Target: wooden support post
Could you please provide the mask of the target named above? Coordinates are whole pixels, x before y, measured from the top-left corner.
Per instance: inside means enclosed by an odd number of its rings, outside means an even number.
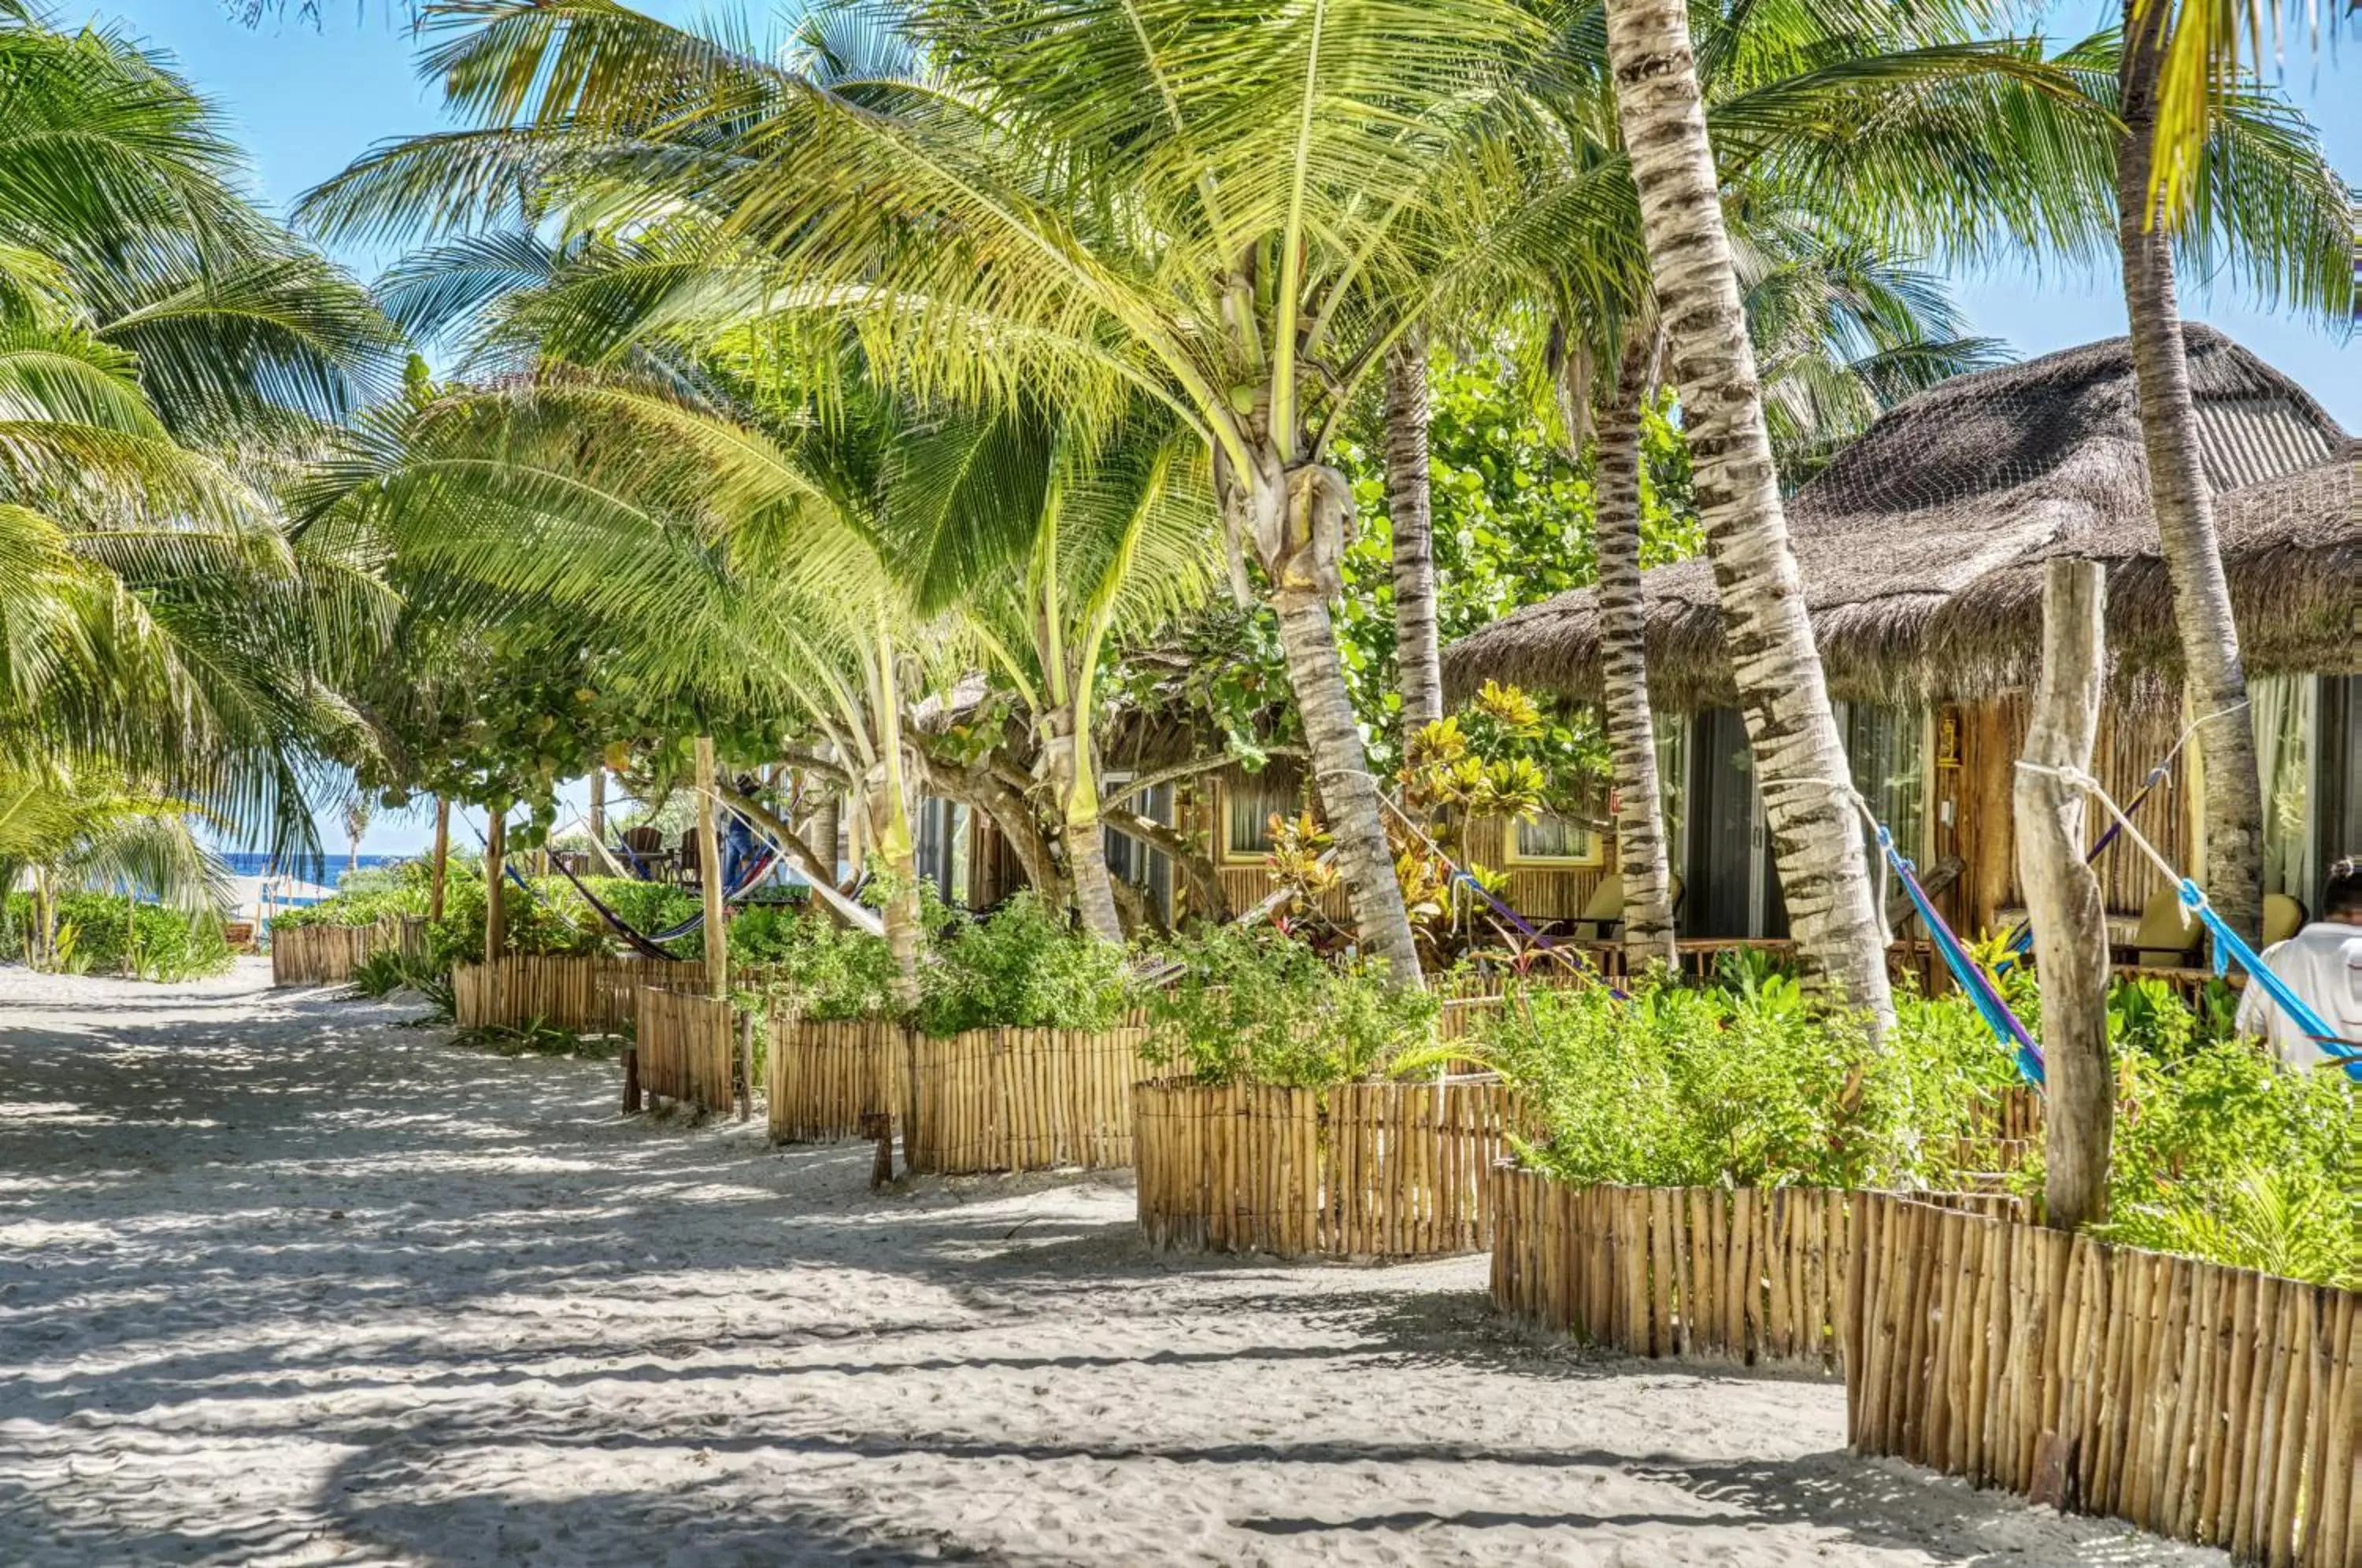
[[[642,1092],[636,1047],[625,1047],[621,1057],[624,1079],[622,1110],[626,1114],[635,1114],[642,1110]]]
[[[485,956],[487,964],[497,963],[505,951],[507,932],[504,883],[505,821],[502,810],[491,811],[484,867],[486,895]]]
[[[2014,784],[2017,867],[2033,929],[2047,1085],[2046,1202],[2049,1225],[2071,1231],[2105,1218],[2114,1089],[2105,1003],[2110,973],[2104,906],[2099,879],[2084,860],[2086,802],[2084,792],[2051,773],[2019,767]],[[2104,679],[2104,571],[2098,562],[2060,558],[2047,564],[2044,586],[2043,658],[2025,747],[2025,760],[2041,768],[2091,769]]]
[[[726,936],[721,867],[715,817],[715,753],[712,736],[701,735],[695,740],[695,762],[698,800],[697,829],[703,914],[704,951],[710,995],[718,999],[729,996],[726,968]]]
[[[450,805],[447,797],[438,795],[436,800],[436,821],[432,856],[428,918],[430,922],[441,922],[445,909],[449,834]]]
[[[592,840],[603,850],[606,827],[606,769],[602,762],[594,762],[589,778],[588,827]]]
[[[752,1058],[751,1041],[753,1023],[751,1013],[734,1016],[735,1033],[734,1070],[734,1098],[736,1108],[736,1120],[743,1122],[750,1119],[752,1100]]]

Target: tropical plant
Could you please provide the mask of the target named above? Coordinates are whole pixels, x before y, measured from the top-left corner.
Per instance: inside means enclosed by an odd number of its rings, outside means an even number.
[[[1061,911],[1028,889],[1018,894],[986,920],[955,917],[936,939],[922,975],[922,996],[913,1020],[924,1032],[939,1036],[978,1028],[1010,1027],[1104,1030],[1123,1021],[1138,1000],[1123,947],[1068,925]]]
[[[1213,1085],[1239,1081],[1310,1088],[1384,1077],[1398,1059],[1410,1059],[1431,1045],[1438,1006],[1431,993],[1394,987],[1382,968],[1360,962],[1331,963],[1309,945],[1269,928],[1216,927],[1176,941],[1159,953],[1180,972],[1149,995],[1152,1036],[1145,1055],[1175,1074]]]
[[[211,105],[122,33],[102,28],[59,29],[25,6],[0,11],[0,179],[14,193],[0,212],[0,381],[12,413],[0,476],[0,754],[76,768],[99,765],[207,810],[227,832],[292,850],[315,847],[304,774],[312,744],[344,722],[325,694],[381,627],[388,602],[364,563],[292,537],[270,503],[270,483],[374,387],[388,364],[393,334],[362,292],[253,208],[240,192],[243,171]]]

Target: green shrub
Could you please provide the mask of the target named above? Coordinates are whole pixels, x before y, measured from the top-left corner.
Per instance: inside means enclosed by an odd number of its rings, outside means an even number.
[[[124,972],[127,950],[131,955],[130,972],[141,979],[171,982],[227,972],[234,959],[219,921],[209,914],[191,915],[150,903],[136,904],[123,894],[83,890],[65,892],[56,899],[54,911],[61,966],[75,973],[116,974]],[[0,957],[22,958],[32,925],[33,914],[30,893],[16,892],[6,900],[5,942]]]
[[[1438,1008],[1431,992],[1391,987],[1376,966],[1334,966],[1306,944],[1268,928],[1220,927],[1172,943],[1161,955],[1183,966],[1178,978],[1150,994],[1151,1059],[1176,1074],[1214,1085],[1237,1080],[1312,1087],[1382,1077],[1397,1058],[1430,1045]]]
[[[1650,988],[1620,999],[1603,987],[1518,994],[1481,1026],[1469,1054],[1502,1070],[1539,1118],[1541,1136],[1528,1153],[1536,1165],[1565,1179],[1674,1186],[1909,1187],[1946,1179],[1950,1141],[1970,1132],[1976,1099],[2012,1078],[2011,1064],[1965,1000],[1898,998],[1898,1026],[1875,1048],[1859,1021],[1815,1014],[1794,984],[1775,976],[1753,976],[1751,984],[1729,988]]]
[[[1063,912],[1028,889],[1019,893],[987,920],[957,916],[940,934],[921,971],[921,998],[914,1021],[923,1032],[938,1037],[988,1026],[1102,1030],[1120,1024],[1137,1004],[1125,950],[1071,925]]]
[[[763,963],[771,973],[769,1000],[813,1019],[831,1020],[890,1016],[895,1012],[898,972],[889,946],[881,937],[844,928],[817,914],[781,919],[767,910],[749,911],[732,924],[735,926],[757,922],[744,951],[748,963]]]
[[[2342,1072],[2292,1073],[2250,1044],[2215,1040],[2170,1065],[2128,1052],[2120,1062],[2121,1100],[2112,1153],[2111,1239],[2327,1284],[2362,1285],[2362,1096]]]

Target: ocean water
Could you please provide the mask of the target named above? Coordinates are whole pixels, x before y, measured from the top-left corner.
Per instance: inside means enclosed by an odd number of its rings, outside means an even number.
[[[314,861],[300,860],[274,862],[274,856],[256,852],[226,852],[220,857],[229,871],[237,876],[287,875],[333,887],[347,867],[348,856],[341,853],[326,853]],[[357,859],[360,868],[373,868],[400,864],[416,856],[404,855],[359,855]]]

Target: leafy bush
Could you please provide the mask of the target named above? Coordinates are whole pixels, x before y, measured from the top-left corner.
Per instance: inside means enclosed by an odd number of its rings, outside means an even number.
[[[1064,912],[1029,889],[1017,894],[987,920],[956,916],[939,936],[921,971],[921,999],[913,1021],[930,1035],[944,1036],[965,1030],[999,1026],[1101,1030],[1119,1025],[1137,1003],[1125,950],[1071,926]]]
[[[2120,1062],[2120,1100],[2112,1158],[2112,1220],[2103,1232],[2109,1238],[2327,1284],[2362,1285],[2362,1098],[2342,1072],[2291,1073],[2249,1044],[2219,1041],[2203,1044],[2172,1066],[2128,1052]]]
[[[821,916],[784,917],[765,908],[748,911],[733,922],[733,953],[765,966],[773,977],[767,1001],[790,1008],[804,1016],[822,1020],[889,1016],[896,1011],[898,972],[890,948],[881,937],[841,927]],[[739,938],[735,928],[751,924],[755,927],[746,938]]]
[[[1602,987],[1517,995],[1480,1030],[1469,1055],[1502,1070],[1539,1117],[1543,1135],[1529,1154],[1536,1165],[1567,1180],[1676,1186],[1907,1186],[1944,1179],[1950,1141],[1970,1132],[1975,1100],[2011,1077],[2011,1065],[1970,1008],[1959,999],[1898,998],[1899,1024],[1880,1048],[1856,1020],[1816,1015],[1793,983],[1776,975],[1755,975],[1735,988],[1651,988],[1622,999]]]
[[[120,893],[71,890],[56,898],[54,915],[62,966],[76,973],[113,974],[124,972],[127,950],[131,955],[130,972],[141,979],[170,982],[226,973],[234,960],[219,921],[209,915],[193,916],[151,903],[136,903]],[[0,921],[0,958],[22,958],[33,925],[30,893],[15,892],[6,899],[6,921]]]
[[[1267,928],[1220,927],[1173,943],[1164,955],[1183,966],[1179,977],[1150,996],[1150,1059],[1176,1073],[1213,1085],[1240,1079],[1308,1088],[1382,1077],[1398,1058],[1429,1046],[1438,1006],[1429,991],[1396,989],[1376,966],[1335,966],[1307,945]]]

